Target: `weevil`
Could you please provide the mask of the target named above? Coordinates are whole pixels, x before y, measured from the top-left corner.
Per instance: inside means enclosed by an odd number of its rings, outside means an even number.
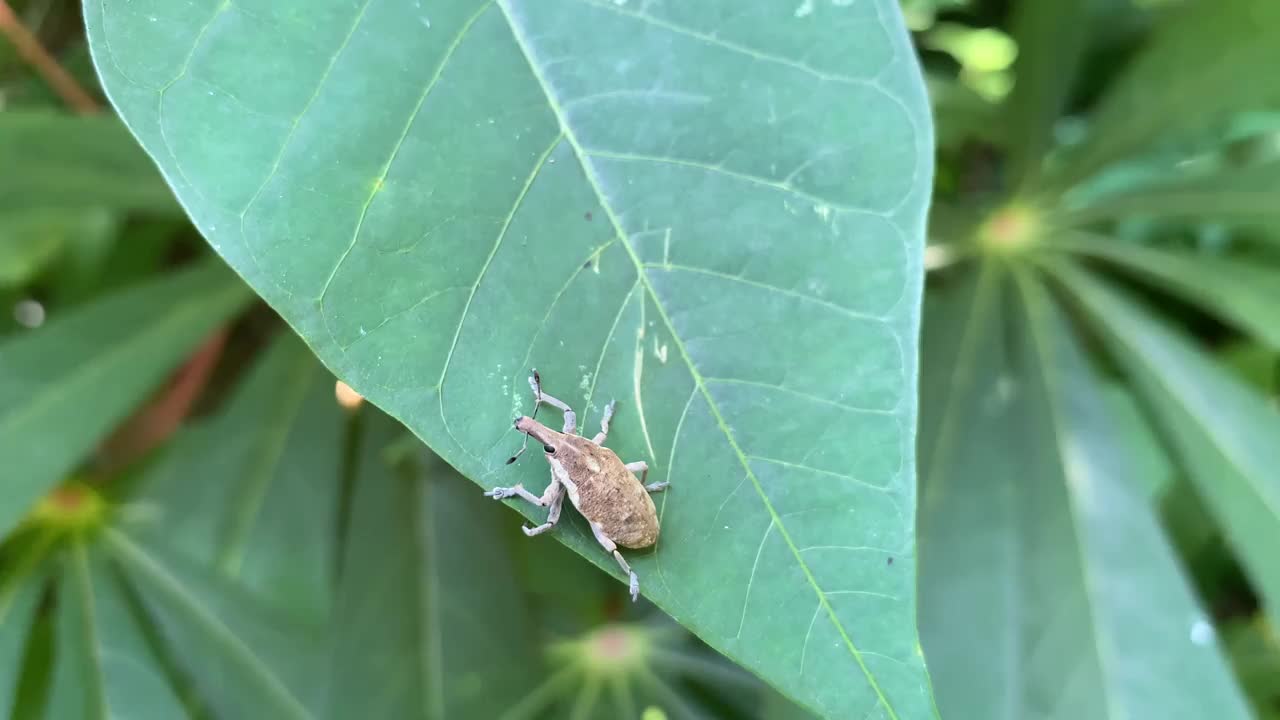
[[[567,404],[543,392],[539,373],[534,369],[528,381],[536,399],[532,415],[517,417],[514,422],[515,428],[526,435],[524,446],[506,462],[510,465],[523,453],[531,437],[543,445],[544,456],[551,469],[551,481],[540,498],[518,484],[512,487],[498,487],[484,494],[497,500],[516,497],[548,509],[547,521],[535,527],[522,526],[524,533],[531,538],[552,529],[558,523],[565,494],[588,522],[597,540],[616,560],[628,577],[631,597],[634,602],[639,594],[639,579],[620,552],[619,547],[638,549],[654,546],[659,536],[659,523],[655,506],[649,494],[667,489],[668,481],[645,484],[649,467],[645,461],[625,463],[610,449],[604,446],[617,402],[612,400],[605,408],[599,433],[590,439],[577,434],[576,415]],[[563,429],[558,432],[537,421],[537,410],[544,403],[562,411],[564,418]]]

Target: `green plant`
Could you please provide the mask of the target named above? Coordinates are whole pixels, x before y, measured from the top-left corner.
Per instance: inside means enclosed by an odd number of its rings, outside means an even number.
[[[528,593],[513,570],[489,578],[466,576],[475,549],[507,535],[475,532],[508,515],[444,469],[422,473],[404,496],[382,497],[384,511],[410,514],[361,526],[361,500],[380,482],[365,456],[378,457],[383,440],[368,440],[376,405],[484,488],[546,484],[546,467],[503,464],[519,441],[511,416],[531,406],[524,376],[538,366],[550,392],[571,402],[589,433],[608,398],[621,401],[609,444],[621,455],[653,467],[650,480],[672,480],[659,502],[663,533],[656,551],[629,555],[649,600],[709,644],[803,704],[832,716],[931,717],[935,712],[915,628],[913,443],[921,249],[931,172],[931,132],[923,83],[897,10],[890,4],[807,3],[743,13],[736,2],[673,8],[607,2],[85,4],[88,41],[106,93],[207,240],[305,343],[280,338],[257,360],[261,336],[232,325],[226,351],[245,348],[253,369],[242,379],[214,376],[227,401],[203,409],[200,426],[104,482],[96,475],[71,504],[103,509],[64,533],[62,513],[30,510],[196,341],[229,320],[249,297],[213,265],[125,290],[124,298],[170,317],[190,305],[205,324],[175,322],[192,342],[169,340],[147,374],[126,356],[162,340],[150,319],[119,309],[140,325],[131,336],[100,317],[110,300],[59,314],[39,331],[11,340],[12,408],[0,421],[24,430],[10,441],[22,461],[22,494],[6,507],[3,530],[26,518],[15,538],[15,593],[42,586],[43,558],[71,564],[59,575],[54,595],[94,608],[95,591],[109,577],[118,582],[136,629],[123,652],[190,713],[320,716],[347,703],[388,702],[391,715],[493,717],[502,709],[559,717],[547,701],[567,689],[578,695],[567,712],[585,718],[608,701],[627,712],[654,705],[675,718],[698,710],[754,714],[752,705],[725,696],[726,678],[760,697],[759,682],[618,610],[604,629],[581,626],[546,667],[536,661],[546,639],[519,599]],[[87,702],[130,708],[107,667],[89,678],[95,627],[54,615],[82,647],[57,647],[51,679],[22,672],[19,696],[57,699],[73,682],[86,688]],[[61,350],[83,327],[97,327],[131,349],[109,353],[137,387],[100,372],[121,402],[76,406],[81,370],[24,372],[52,352],[82,368],[83,354]],[[572,511],[551,536],[616,574],[614,563]],[[331,382],[304,347],[366,399],[359,422],[326,398]],[[420,537],[422,551],[385,564],[340,561],[353,547],[396,547]],[[385,606],[344,615],[344,582],[364,583]],[[52,455],[33,441],[56,436],[58,418],[75,414],[76,444]],[[614,596],[613,582],[587,593],[587,608]],[[510,666],[485,666],[507,637]],[[343,680],[325,694],[323,658]],[[278,616],[279,631],[259,640],[256,628]],[[552,592],[563,605],[580,580]],[[598,649],[626,646],[624,663]]]
[[[1267,144],[1275,131],[1280,92],[1259,70],[1280,60],[1275,32],[1280,15],[1274,2],[1174,3],[1156,13],[1151,38],[1094,100],[1080,104],[1082,68],[1101,55],[1096,27],[1125,24],[1121,7],[1081,2],[1019,2],[1011,29],[1018,48],[1013,92],[985,114],[1004,162],[988,181],[958,183],[937,198],[933,255],[938,261],[927,290],[923,348],[921,556],[922,632],[943,716],[996,718],[1055,717],[1252,717],[1215,632],[1255,596],[1273,623],[1279,616],[1280,586],[1272,547],[1280,527],[1280,419],[1261,391],[1236,377],[1211,354],[1222,338],[1241,334],[1275,352],[1280,279],[1274,248],[1274,201],[1262,192],[1278,176]],[[1200,598],[1176,551],[1187,551],[1192,572],[1206,570],[1200,537],[1212,526],[1220,528],[1254,590],[1231,589],[1218,578]],[[1066,143],[1053,137],[1074,119],[1084,136]],[[969,133],[959,129],[948,152],[962,158]],[[1227,239],[1214,247],[1205,242],[1214,228]],[[964,663],[981,646],[982,663]]]
[[[1280,285],[1273,219],[1278,92],[1257,69],[1275,64],[1280,13],[1268,2],[909,0],[875,0],[796,0],[788,3],[507,0],[303,2],[108,0],[88,3],[0,0],[0,241],[0,712],[19,717],[807,718],[1274,717],[1278,581],[1266,542],[1277,530],[1276,308]],[[547,537],[524,538],[516,516],[480,493],[496,485],[545,485],[544,462],[503,463],[521,442],[510,419],[533,405],[524,378],[533,366],[593,434],[606,401],[620,400],[609,444],[673,486],[657,500],[663,528],[657,551],[628,554],[646,597],[633,606],[613,564],[572,509]]]

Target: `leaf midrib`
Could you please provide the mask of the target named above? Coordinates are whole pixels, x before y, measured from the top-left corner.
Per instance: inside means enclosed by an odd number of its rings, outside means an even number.
[[[85,626],[87,658],[93,677],[85,690],[91,697],[90,701],[95,715],[103,720],[109,720],[111,716],[105,697],[105,680],[100,643],[98,637],[94,595],[84,537],[78,537],[73,541],[71,551],[72,573],[74,577],[71,581],[80,585],[83,605],[80,609]]]
[[[634,265],[639,281],[651,298],[683,359],[698,390],[703,396],[720,429],[745,471],[771,518],[771,526],[776,525],[795,561],[807,579],[852,656],[862,671],[869,685],[892,720],[901,720],[864,660],[793,541],[751,467],[746,455],[736,441],[667,313],[664,303],[651,284],[642,261],[630,243],[629,238],[595,175],[594,168],[580,144],[557,99],[535,61],[524,32],[507,7],[510,0],[497,0],[496,5],[502,13],[511,32],[559,125],[564,139],[569,143],[582,170],[621,243]]]

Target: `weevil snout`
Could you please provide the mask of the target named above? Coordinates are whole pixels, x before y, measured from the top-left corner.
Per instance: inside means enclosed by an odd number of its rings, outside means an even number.
[[[511,464],[524,452],[528,437],[532,437],[542,444],[546,453],[551,454],[555,452],[551,437],[546,432],[547,428],[529,416],[519,416],[513,422],[515,428],[526,435],[526,442],[517,453],[507,460],[506,464]]]

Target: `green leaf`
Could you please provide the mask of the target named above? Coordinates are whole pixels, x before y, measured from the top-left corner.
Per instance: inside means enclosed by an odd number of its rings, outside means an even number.
[[[1013,6],[1012,33],[1019,52],[1014,67],[1016,83],[1008,99],[1004,116],[1010,137],[1009,183],[1015,190],[1034,184],[1050,147],[1053,125],[1059,118],[1072,87],[1085,46],[1085,38],[1090,26],[1087,10],[1091,0],[1025,0]]]
[[[1224,641],[1230,652],[1238,675],[1257,707],[1269,709],[1271,713],[1262,717],[1272,720],[1280,713],[1280,645],[1280,639],[1268,623],[1259,620],[1247,623],[1238,621],[1224,630]]]
[[[111,115],[73,116],[52,112],[15,110],[0,113],[0,166],[6,169],[0,176],[0,218],[13,211],[30,208],[143,210],[158,213],[180,212],[169,189],[145,153],[139,149],[122,123]]]
[[[1176,469],[1166,449],[1145,416],[1133,392],[1120,382],[1106,382],[1102,388],[1109,417],[1119,444],[1125,448],[1136,483],[1157,506],[1174,485]]]
[[[85,285],[84,279],[94,262],[115,241],[123,218],[107,210],[97,209],[75,211],[53,208],[30,208],[11,212],[0,212],[0,288],[19,287],[30,283],[51,267],[63,269],[50,280],[54,286]],[[60,294],[55,299],[55,303],[62,298]]]
[[[300,340],[286,331],[269,347],[215,418],[182,435],[167,456],[150,471],[131,500],[144,511],[134,533],[146,544],[178,550],[195,563],[216,568],[227,579],[284,610],[316,619],[327,616],[337,554],[335,543],[345,418],[334,398],[334,381]]]
[[[1120,220],[1136,215],[1157,218],[1201,219],[1273,225],[1280,221],[1280,209],[1275,201],[1277,191],[1280,187],[1280,161],[1271,161],[1243,167],[1227,167],[1211,172],[1166,176],[1157,181],[1141,183],[1135,188],[1103,195],[1080,207],[1073,208],[1062,213],[1061,222],[1078,226],[1094,222]]]
[[[914,384],[923,219],[931,177],[931,130],[920,75],[895,2],[749,7],[727,0],[663,6],[579,0],[456,0],[426,9],[412,4],[278,3],[249,12],[232,3],[202,2],[199,11],[170,3],[106,1],[85,6],[95,58],[107,91],[212,244],[288,321],[337,375],[409,427],[463,474],[484,485],[544,484],[548,473],[532,458],[510,469],[502,464],[518,442],[511,415],[532,408],[525,379],[530,366],[541,369],[548,391],[572,402],[591,430],[608,398],[623,400],[610,442],[624,459],[651,462],[651,480],[672,479],[673,490],[660,500],[665,533],[656,552],[630,554],[646,595],[713,645],[798,699],[830,716],[930,717],[935,714],[914,628]],[[578,521],[554,534],[610,572],[619,572]]]
[[[951,276],[951,282],[926,294],[922,380],[920,545],[921,633],[943,717],[970,717],[994,720],[1021,720],[1023,691],[1068,676],[1068,668],[1090,663],[1080,643],[1090,636],[1079,600],[1079,574],[1051,555],[1056,545],[1045,538],[1028,547],[1030,531],[1048,532],[1049,525],[1038,516],[1044,509],[1056,515],[1054,535],[1061,536],[1061,519],[1066,507],[1052,473],[1032,474],[1033,450],[1024,392],[1014,393],[1017,369],[1011,365],[1004,298],[1008,291],[1005,270],[987,261],[978,272]],[[1052,652],[1029,656],[1017,632],[1030,624],[1045,625],[1037,600],[1052,600],[1054,590],[1065,599],[1058,600],[1064,631]],[[1078,717],[1092,717],[1087,692],[1061,702]],[[973,663],[974,648],[984,648],[985,661]],[[1087,686],[1097,689],[1096,669],[1090,668]],[[1037,495],[1055,495],[1058,502],[1036,501]],[[1058,547],[1067,552],[1075,544],[1067,537]],[[1025,545],[1031,553],[1025,561],[1019,552]],[[1020,523],[1033,511],[1037,522]],[[1065,601],[1067,589],[1076,591]]]
[[[1280,418],[1266,400],[1201,353],[1130,298],[1066,264],[1053,265],[1056,277],[1064,282],[1098,328],[1152,411],[1194,484],[1216,518],[1264,600],[1271,621],[1280,623],[1280,565],[1275,562],[1274,539],[1280,535],[1280,454]]]
[[[438,460],[414,459],[394,471],[383,458],[383,447],[403,429],[383,415],[368,417],[354,489],[343,576],[338,592],[328,717],[498,718],[531,690],[541,667],[530,640],[529,619],[502,528],[511,519]]]
[[[56,660],[47,716],[51,718],[131,718],[160,720],[187,716],[165,672],[137,621],[117,577],[110,571],[100,553],[78,538],[67,547],[59,590]]]
[[[71,471],[107,432],[135,408],[206,335],[250,300],[248,290],[221,266],[209,264],[121,292],[58,318],[36,330],[0,344],[0,457],[5,458],[5,500],[0,506],[0,537],[12,529],[34,501]]]
[[[48,228],[40,217],[34,223],[24,216],[21,222],[10,222],[0,218],[0,288],[18,287],[26,283],[56,258],[62,249],[66,239],[60,231],[65,227]]]
[[[140,595],[150,622],[158,626],[167,646],[186,675],[193,679],[203,700],[213,709],[215,717],[313,718],[324,683],[321,627],[283,614],[266,606],[248,592],[206,567],[192,564],[179,554],[144,546],[118,529],[103,530],[106,551],[122,566],[128,579]]]
[[[0,633],[0,714],[11,718],[18,686],[24,667],[23,663],[29,635],[28,630],[33,621],[45,587],[45,578],[42,572],[23,572],[15,576],[4,578],[5,582],[0,585],[0,627],[5,631]]]
[[[1280,305],[1280,267],[1253,262],[1130,244],[1103,237],[1076,236],[1056,241],[1062,247],[1106,262],[1178,296],[1186,299],[1273,348],[1280,349],[1280,325],[1277,321],[1277,309]]]
[[[1280,24],[1280,5],[1272,0],[1221,0],[1217,2],[1188,3],[1170,10],[1153,39],[1113,86],[1098,108],[1087,143],[1064,159],[1053,180],[1062,188],[1086,179],[1111,162],[1160,142],[1181,142],[1225,119],[1234,111],[1270,108],[1280,103],[1280,91],[1271,79],[1256,69],[1280,65],[1280,47],[1271,31]]]
[[[1250,717],[1213,638],[1212,624],[1197,604],[1130,465],[1098,383],[1062,317],[1038,282],[1028,276],[1011,285],[1003,269],[991,265],[929,299],[926,332],[925,406],[938,409],[925,422],[922,449],[926,480],[922,510],[922,628],[944,716],[1002,718]],[[971,662],[974,647],[984,647],[983,663]]]

